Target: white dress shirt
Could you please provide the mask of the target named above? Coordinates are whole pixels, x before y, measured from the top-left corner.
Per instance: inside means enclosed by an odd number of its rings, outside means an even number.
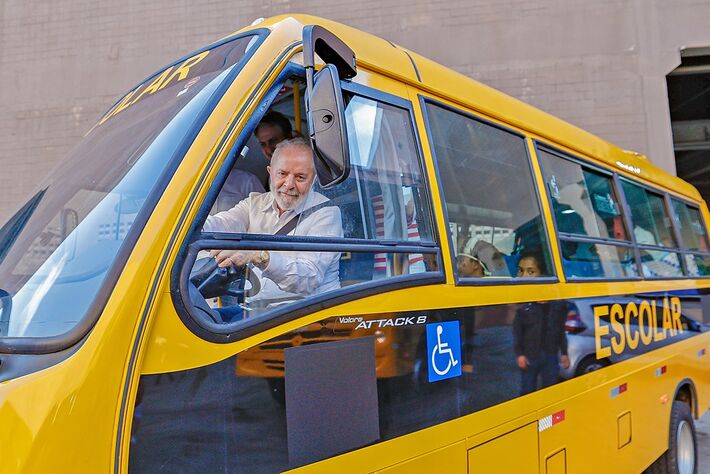
[[[269,251],[270,258],[267,268],[261,272],[255,268],[257,274],[261,273],[260,278],[262,290],[248,302],[253,303],[259,300],[271,300],[274,304],[277,300],[292,299],[339,288],[339,252]],[[272,193],[253,193],[229,210],[208,217],[203,228],[204,232],[225,232],[263,234],[273,235],[296,215],[312,207],[327,201],[326,197],[312,190],[302,204],[293,210],[285,211],[280,216]],[[320,237],[343,237],[340,209],[335,206],[325,206],[307,215],[288,235]]]

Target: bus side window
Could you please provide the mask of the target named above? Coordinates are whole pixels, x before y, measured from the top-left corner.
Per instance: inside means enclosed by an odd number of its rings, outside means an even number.
[[[622,206],[613,186],[611,175],[581,164],[557,151],[538,147],[537,152],[544,174],[551,206],[560,239],[560,249],[565,275],[569,278],[625,278],[638,276],[636,264],[632,249],[632,244],[621,213]]]
[[[421,242],[433,242],[432,221],[422,165],[417,148],[409,113],[404,109],[359,95],[347,95],[346,117],[351,158],[351,169],[349,179],[334,188],[326,190],[316,189],[340,207],[344,237],[377,241],[411,242],[416,245]],[[398,275],[423,273],[434,269],[422,254],[360,254],[348,254],[341,258],[340,277],[344,284],[362,280],[375,280]]]
[[[678,244],[674,236],[672,222],[666,211],[664,200],[663,196],[622,178],[622,188],[630,209],[633,223],[633,232],[640,250],[643,275],[648,278],[678,277],[683,275],[681,264],[681,255],[678,251]]]
[[[707,231],[701,218],[699,209],[693,206],[686,204],[675,199],[671,199],[673,213],[677,228],[679,228],[684,250],[686,251],[685,260],[687,271],[689,276],[706,276],[710,275],[710,260]]]
[[[534,187],[532,173],[524,138],[513,133],[435,104],[427,102],[426,106],[430,127],[430,137],[441,180],[440,185],[444,195],[450,233],[456,259],[457,275],[459,279],[489,277],[541,277],[554,275],[539,202]]]

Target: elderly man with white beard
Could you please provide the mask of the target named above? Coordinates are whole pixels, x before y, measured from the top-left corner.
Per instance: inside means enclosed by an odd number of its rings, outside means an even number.
[[[316,174],[311,147],[301,138],[282,141],[275,149],[270,164],[267,168],[271,182],[270,192],[253,193],[230,209],[208,217],[203,228],[204,232],[226,232],[264,234],[274,235],[293,219],[299,219],[298,224],[288,235],[328,237],[343,237],[340,209],[335,206],[327,206],[328,198],[312,190]],[[213,250],[210,255],[216,259],[220,267],[235,266],[241,267],[250,263],[260,270],[262,287],[257,299],[286,298],[290,295],[303,296],[339,288],[339,252],[316,252]]]

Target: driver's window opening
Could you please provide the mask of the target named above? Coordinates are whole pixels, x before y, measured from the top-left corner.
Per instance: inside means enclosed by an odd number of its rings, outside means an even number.
[[[353,285],[437,271],[437,263],[428,195],[409,111],[349,92],[345,93],[345,114],[351,158],[350,175],[345,181],[329,189],[322,189],[315,174],[312,149],[308,140],[303,80],[290,78],[284,83],[272,104],[250,134],[247,146],[240,150],[203,226],[203,232],[236,233],[246,241],[251,234],[279,236],[311,237],[356,246],[363,238],[374,244],[386,242],[389,247],[380,251],[321,251],[316,248],[280,250],[268,245],[256,250],[230,250],[218,247],[199,252],[194,262],[188,287],[193,311],[198,317],[221,324],[256,317],[279,306]],[[420,247],[423,243],[427,248],[421,251],[397,250],[396,245]]]

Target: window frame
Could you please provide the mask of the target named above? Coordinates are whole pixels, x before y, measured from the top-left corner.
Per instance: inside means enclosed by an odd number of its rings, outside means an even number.
[[[662,251],[680,255],[680,265],[682,275],[678,276],[660,277],[649,277],[643,276],[642,268],[640,274],[644,280],[656,281],[657,280],[676,280],[689,279],[686,262],[684,257],[685,253],[682,244],[679,233],[680,232],[675,223],[672,209],[670,206],[670,193],[629,177],[621,175],[619,177],[619,189],[623,196],[625,205],[628,210],[629,219],[633,230],[633,216],[622,185],[622,181],[641,188],[645,191],[662,197],[665,212],[671,223],[671,232],[679,247],[668,247],[656,245],[640,244],[636,241],[636,247],[639,253],[638,263],[642,266],[640,256],[641,250]]]
[[[540,152],[544,152],[552,155],[559,159],[568,161],[580,166],[583,170],[586,168],[609,179],[611,189],[618,201],[620,207],[620,211],[627,234],[630,236],[631,232],[626,221],[622,200],[615,185],[615,178],[614,173],[597,165],[546,144],[538,140],[534,140],[536,154],[542,173],[543,179],[547,178],[548,174],[546,167],[541,163]],[[627,246],[632,244],[632,239],[624,240],[616,239],[608,237],[594,237],[557,231],[558,236],[563,236],[566,240],[585,239],[591,239],[597,242],[602,242],[614,245]],[[555,225],[556,231],[558,229],[550,194],[546,187],[550,209]],[[547,186],[547,180],[545,180],[545,185]]]
[[[416,123],[416,118],[414,112],[414,107],[412,101],[366,86],[357,83],[341,81],[341,89],[346,92],[405,110],[408,112],[412,134],[415,144],[415,148],[419,162],[421,174],[424,186],[422,188],[426,194],[425,198],[429,206],[430,214],[428,218],[428,224],[432,234],[432,243],[436,245],[441,243],[435,216],[434,209],[433,195],[431,189],[431,183],[426,166],[421,139]],[[387,239],[383,239],[378,242],[386,242],[386,245],[391,245],[391,241]],[[371,242],[377,239],[362,239]],[[343,239],[349,242],[356,239]],[[422,245],[427,246],[431,243],[422,243]],[[403,243],[409,241],[399,241]]]
[[[620,183],[624,181],[630,184],[643,189],[647,192],[660,196],[663,201],[663,208],[667,216],[671,222],[671,233],[677,244],[680,243],[676,234],[676,228],[673,222],[671,210],[668,206],[667,198],[668,192],[660,190],[652,186],[630,179],[625,176],[620,176]],[[680,246],[672,247],[667,247],[662,245],[642,244],[637,244],[642,247],[650,247],[667,250],[670,249],[680,249]],[[630,211],[630,217],[633,225],[633,216]],[[623,193],[623,187],[620,188]],[[628,200],[625,199],[628,206]]]
[[[206,341],[216,343],[229,343],[241,340],[322,309],[388,291],[445,282],[439,232],[436,224],[430,181],[425,164],[422,146],[415,119],[413,104],[409,100],[363,85],[341,80],[341,90],[401,109],[407,112],[422,176],[424,195],[430,210],[431,242],[417,242],[367,239],[291,236],[278,236],[262,234],[222,233],[203,233],[202,227],[221,189],[241,150],[286,81],[291,78],[305,78],[305,68],[290,61],[275,79],[242,129],[235,143],[228,153],[199,208],[182,243],[171,272],[171,296],[178,316],[189,330]],[[432,255],[436,258],[436,270],[410,275],[403,275],[362,283],[315,295],[293,303],[277,306],[251,321],[247,319],[224,324],[218,324],[194,315],[188,289],[189,275],[199,250],[214,248],[233,250],[286,250],[323,251],[363,253],[416,253]],[[210,161],[217,161],[219,150],[215,152]],[[236,119],[229,126],[232,130],[238,124]],[[206,181],[206,170],[201,177],[201,182]]]
[[[710,275],[689,276],[685,257],[695,255],[710,256],[710,249],[706,252],[698,252],[687,250],[678,226],[675,221],[671,200],[675,200],[697,210],[709,240],[708,227],[700,205],[682,196],[677,195],[620,173],[615,170],[606,168],[584,157],[563,150],[540,139],[533,139],[535,150],[544,180],[547,173],[540,160],[539,152],[544,151],[600,173],[611,177],[613,189],[619,200],[622,216],[629,235],[629,241],[606,238],[585,237],[558,231],[557,221],[554,214],[551,199],[548,191],[548,204],[551,214],[558,245],[563,241],[581,242],[632,248],[639,277],[615,278],[595,277],[591,278],[569,277],[565,276],[566,280],[572,282],[617,282],[697,279],[710,278]],[[672,228],[671,232],[677,243],[678,247],[668,247],[652,245],[639,244],[633,232],[633,219],[630,207],[622,186],[622,180],[662,197],[664,210],[670,219]],[[661,251],[678,254],[681,260],[680,264],[682,275],[669,277],[645,277],[643,273],[640,254],[641,250]]]
[[[689,208],[692,208],[697,211],[700,217],[700,223],[704,226],[704,222],[700,208],[696,205],[681,199],[676,196],[668,194],[670,208],[672,213],[671,216],[675,222],[675,212],[673,206],[673,200]],[[677,225],[677,229],[679,233],[679,241],[682,245],[682,248],[686,250],[691,253],[695,253],[697,251],[688,250],[684,239],[682,238],[681,225]],[[706,239],[706,244],[708,244],[708,248],[710,248],[710,241],[708,241],[707,231],[705,235]],[[708,229],[704,227],[706,230]]]
[[[611,187],[616,196],[629,240],[622,240],[605,237],[591,237],[563,232],[559,232],[551,195],[547,188],[547,202],[553,223],[558,249],[562,248],[562,241],[598,244],[613,247],[631,248],[634,255],[634,263],[639,276],[635,276],[623,278],[593,277],[582,277],[568,276],[565,272],[565,280],[571,282],[619,282],[642,281],[639,250],[632,229],[630,210],[618,181],[619,177],[615,171],[603,167],[583,157],[570,153],[539,139],[533,139],[536,157],[538,161],[545,187],[547,184],[547,178],[548,172],[541,162],[540,152],[546,152],[560,159],[566,160],[579,165],[582,169],[586,168],[610,178]],[[560,249],[559,255],[561,265],[564,272],[564,265]]]
[[[448,104],[432,96],[425,96],[419,92],[418,97],[428,141],[438,187],[438,193],[437,198],[441,203],[449,248],[448,257],[452,265],[452,274],[456,286],[492,286],[530,284],[547,284],[560,282],[559,275],[557,275],[555,262],[550,243],[550,234],[545,217],[543,204],[532,161],[533,159],[526,135],[520,131],[492,121],[480,115],[475,114],[468,110]],[[441,175],[435,149],[432,130],[426,104],[432,104],[453,113],[513,135],[523,140],[529,170],[543,228],[543,232],[546,238],[547,254],[550,265],[550,276],[533,278],[525,277],[459,277],[456,265],[455,247],[449,227],[450,223],[448,209],[442,184]]]
[[[708,246],[708,250],[704,252],[691,250],[688,250],[682,237],[681,230],[675,221],[675,214],[673,210],[672,199],[686,206],[697,210],[700,218],[700,222],[705,232],[706,243],[710,244],[710,235],[708,231],[707,223],[701,206],[699,204],[677,195],[667,193],[667,205],[671,212],[671,219],[676,230],[678,240],[681,246],[679,251],[682,255],[683,265],[688,266],[684,256],[691,255],[710,256],[710,245]],[[703,275],[693,276],[686,272],[685,274],[687,278],[710,278],[710,275]]]

